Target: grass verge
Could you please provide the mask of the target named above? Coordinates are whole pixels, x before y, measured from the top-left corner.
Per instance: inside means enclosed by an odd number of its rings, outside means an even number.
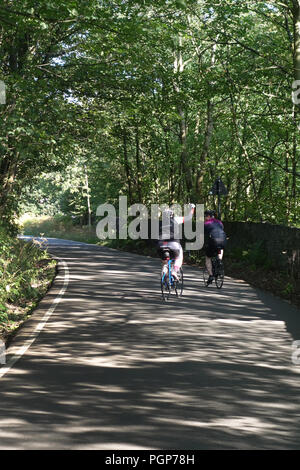
[[[22,234],[37,237],[59,238],[76,241],[81,241],[94,244],[100,241],[99,240],[96,235],[95,227],[90,228],[87,226],[74,225],[74,222],[70,216],[56,216],[52,217],[48,216],[33,216],[26,214],[19,220],[22,227]]]
[[[52,284],[56,274],[56,270],[57,262],[51,258],[49,254],[43,249],[42,242],[28,242],[9,236],[2,228],[0,231],[0,273],[1,277],[0,292],[0,338],[7,346],[14,335],[20,327],[29,317],[37,306],[39,302],[45,295]]]

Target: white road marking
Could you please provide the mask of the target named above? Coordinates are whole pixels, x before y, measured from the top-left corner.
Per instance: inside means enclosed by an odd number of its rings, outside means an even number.
[[[36,339],[43,328],[55,310],[57,306],[61,300],[66,291],[67,287],[69,283],[69,269],[67,263],[63,260],[59,259],[59,261],[62,265],[64,272],[64,280],[63,285],[58,295],[53,301],[51,307],[47,311],[42,319],[36,327],[33,332],[31,336],[9,361],[8,361],[6,365],[0,368],[0,378],[2,378],[15,364],[26,352]]]

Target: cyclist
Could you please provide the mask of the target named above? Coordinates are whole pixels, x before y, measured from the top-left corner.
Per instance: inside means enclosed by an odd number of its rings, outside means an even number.
[[[179,274],[183,261],[183,250],[180,241],[176,236],[179,237],[179,225],[183,224],[184,222],[192,219],[195,208],[195,204],[190,204],[190,213],[185,217],[175,216],[173,209],[165,209],[163,219],[159,224],[158,253],[162,260],[162,273],[167,271],[168,260],[170,257],[175,260],[173,269],[171,274],[173,275],[176,280],[179,280]]]
[[[215,217],[215,212],[211,210],[206,210],[204,213],[204,227],[205,243],[206,265],[209,275],[207,285],[211,284],[214,279],[212,269],[212,264],[211,257],[217,256],[220,261],[223,259],[224,249],[226,245],[226,232],[225,234],[223,223]]]

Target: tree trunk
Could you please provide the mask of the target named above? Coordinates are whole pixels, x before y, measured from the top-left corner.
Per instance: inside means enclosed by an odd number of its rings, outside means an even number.
[[[187,137],[188,133],[188,128],[185,113],[183,107],[179,103],[177,108],[180,119],[179,126],[179,140],[181,147],[180,160],[186,188],[188,199],[192,191],[193,186],[191,172],[188,163]],[[179,82],[180,78],[180,74],[184,71],[184,64],[181,50],[182,44],[182,39],[179,34],[178,43],[178,48],[175,52],[174,65],[174,73],[179,75],[177,76],[174,82],[174,86],[175,90],[179,95],[180,90],[180,86]]]
[[[292,14],[293,12],[294,34],[294,49],[293,53],[294,71],[294,79],[296,80],[300,80],[300,0],[293,0],[293,9]]]
[[[179,114],[181,118],[180,125],[180,129],[179,138],[181,146],[181,154],[180,156],[182,169],[186,186],[186,189],[188,197],[191,195],[193,185],[192,180],[191,172],[188,163],[187,139],[188,129],[185,116],[183,111],[181,107],[179,107]]]
[[[122,133],[123,143],[123,147],[124,163],[126,176],[128,189],[129,204],[131,205],[133,204],[132,189],[131,179],[130,168],[128,157],[127,144],[127,136],[126,131],[124,128]]]
[[[250,179],[253,191],[255,201],[258,209],[259,217],[260,222],[262,222],[262,215],[261,217],[262,212],[260,209],[260,204],[257,187],[255,179],[255,175],[252,166],[251,162],[246,146],[240,136],[235,105],[233,96],[231,93],[231,105],[232,113],[234,128],[237,140],[240,146],[242,153],[242,155],[246,162],[248,167]],[[247,194],[247,199],[249,196],[250,187],[249,185],[246,192]],[[244,131],[246,128],[244,125]],[[246,203],[245,206],[246,209]]]
[[[203,182],[205,171],[205,164],[209,154],[209,149],[213,133],[214,125],[213,113],[214,109],[214,105],[212,100],[208,98],[207,103],[207,112],[206,125],[204,137],[204,141],[197,171],[196,182],[196,200],[200,202],[200,203],[204,202],[203,186]],[[212,69],[215,66],[217,45],[215,43],[212,49],[211,61],[211,65]],[[213,85],[209,82],[208,84],[209,88]]]
[[[84,166],[85,170],[85,179],[87,195],[87,201],[88,219],[88,226],[90,230],[91,228],[91,212],[90,195],[90,191],[88,177],[87,169],[86,165]]]
[[[213,117],[213,113],[214,105],[209,98],[207,101],[207,113],[206,128],[204,138],[204,142],[202,150],[199,161],[199,165],[196,178],[196,199],[199,203],[203,202],[203,180],[205,172],[205,163],[208,157],[210,144],[213,133],[214,122]]]
[[[135,136],[136,140],[136,158],[137,176],[136,174],[137,182],[137,188],[139,203],[143,203],[142,191],[141,182],[141,171],[140,152],[140,148],[139,133],[139,129],[137,125],[136,128],[136,132]]]
[[[300,124],[299,120],[300,112],[300,104],[293,104],[293,113],[294,131],[292,147],[292,169],[293,173],[292,182],[292,193],[291,195],[293,203],[294,211],[294,222],[296,222],[296,210],[298,202],[297,201],[296,181],[297,161],[297,147],[298,135],[300,131]],[[293,15],[294,37],[293,59],[294,73],[294,80],[300,81],[300,0],[293,0]]]

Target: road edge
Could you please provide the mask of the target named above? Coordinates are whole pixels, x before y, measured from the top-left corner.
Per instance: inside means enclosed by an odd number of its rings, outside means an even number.
[[[50,288],[45,296],[41,301],[30,317],[19,329],[11,340],[6,350],[6,361],[0,368],[0,379],[7,373],[26,352],[34,342],[56,309],[56,308],[62,299],[67,289],[69,282],[69,269],[68,264],[63,259],[53,257],[58,261],[57,270],[57,274]]]

